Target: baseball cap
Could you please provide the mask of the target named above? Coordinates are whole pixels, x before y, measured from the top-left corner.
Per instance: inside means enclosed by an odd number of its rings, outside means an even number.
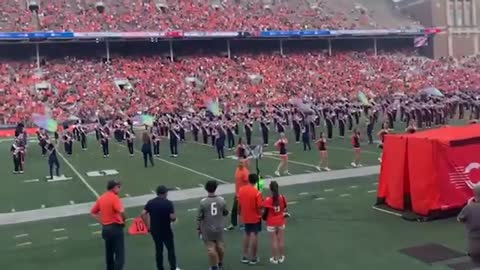
[[[116,187],[119,186],[121,186],[121,182],[117,180],[111,180],[107,182],[107,190],[111,190]]]
[[[167,193],[168,193],[168,189],[163,185],[160,185],[157,189],[156,191],[157,195],[163,195]]]

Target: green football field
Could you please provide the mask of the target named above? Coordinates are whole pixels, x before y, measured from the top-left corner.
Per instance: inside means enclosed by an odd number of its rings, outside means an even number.
[[[398,250],[435,242],[456,251],[464,251],[464,229],[452,219],[437,221],[429,223],[410,223],[396,216],[371,209],[375,202],[377,175],[373,173],[362,177],[351,177],[327,181],[318,181],[325,173],[318,173],[315,168],[319,159],[317,150],[304,152],[301,144],[289,143],[290,177],[278,179],[284,183],[290,179],[307,179],[304,184],[290,185],[281,189],[291,203],[289,207],[293,217],[289,220],[286,233],[287,249],[287,261],[282,265],[269,265],[268,260],[270,255],[266,233],[261,234],[261,264],[255,269],[427,269],[458,269],[447,267],[445,260],[426,263],[403,254]],[[153,197],[152,191],[161,184],[185,194],[212,179],[225,183],[233,183],[233,175],[237,162],[233,159],[218,160],[213,147],[195,143],[188,137],[187,142],[180,145],[180,156],[174,159],[169,157],[167,140],[162,141],[160,158],[155,158],[155,167],[144,168],[141,153],[136,152],[134,157],[129,157],[126,147],[111,141],[109,158],[104,160],[99,146],[93,137],[89,137],[88,151],[81,151],[78,143],[74,143],[74,156],[66,157],[61,146],[60,157],[61,173],[71,180],[47,182],[48,168],[46,159],[41,156],[39,147],[33,140],[28,148],[25,175],[10,175],[13,166],[10,156],[6,154],[0,156],[3,175],[0,193],[0,213],[7,215],[26,213],[33,215],[40,211],[56,211],[60,205],[74,207],[94,201],[97,194],[104,192],[106,182],[113,178],[121,180],[123,184],[121,194],[126,200],[145,195]],[[86,214],[66,217],[38,221],[0,226],[0,263],[2,269],[21,270],[46,269],[52,270],[69,269],[103,269],[103,243],[100,236],[100,227]],[[199,198],[174,202],[179,221],[174,225],[179,266],[184,269],[208,269],[205,251],[195,232],[195,214]],[[148,236],[127,236],[127,260],[126,269],[154,269],[153,244]],[[328,144],[331,175],[342,175],[351,170],[352,153],[349,138],[336,138]],[[241,232],[226,232],[226,269],[247,269],[239,262],[241,245]],[[279,161],[272,146],[264,149],[265,154],[260,163],[261,173],[269,178],[273,175]],[[363,143],[362,163],[366,168],[357,169],[362,170],[378,164],[379,150],[376,145],[367,145]],[[128,208],[128,216],[134,218],[141,211],[140,207]],[[1,141],[0,147],[1,153],[8,153],[10,141]],[[464,257],[446,261],[450,262],[465,261]],[[260,144],[260,137],[254,137],[254,144]],[[277,135],[271,132],[270,139],[275,140]],[[294,142],[292,134],[288,134],[290,142]],[[227,202],[231,202],[231,195],[226,195]],[[225,155],[234,155],[227,151]]]

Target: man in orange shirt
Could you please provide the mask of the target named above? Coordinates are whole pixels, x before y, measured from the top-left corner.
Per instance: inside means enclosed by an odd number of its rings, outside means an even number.
[[[245,162],[241,161],[240,161],[235,172],[235,195],[231,212],[231,225],[224,229],[227,231],[233,230],[238,224],[238,196],[240,188],[248,184],[249,171],[247,167],[246,166]]]
[[[245,226],[245,235],[243,241],[243,252],[242,263],[253,265],[258,263],[257,251],[258,243],[258,234],[261,230],[261,214],[262,200],[261,193],[257,190],[256,185],[258,181],[258,175],[254,174],[250,174],[248,178],[250,184],[240,188],[238,195],[239,208],[241,219]]]
[[[105,242],[106,270],[122,270],[124,266],[125,260],[124,235],[123,232],[124,225],[126,218],[122,204],[118,195],[121,185],[119,181],[112,180],[107,183],[107,191],[99,197],[90,212],[93,217],[101,223],[102,227],[102,237]]]

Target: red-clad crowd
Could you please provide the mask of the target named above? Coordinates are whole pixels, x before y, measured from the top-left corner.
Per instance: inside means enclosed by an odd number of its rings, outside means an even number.
[[[374,21],[365,10],[356,8],[357,4],[351,3],[351,11],[332,8],[327,1],[274,1],[228,0],[221,1],[175,0],[158,1],[148,0],[103,0],[104,10],[100,13],[96,8],[97,1],[73,0],[57,0],[41,1],[37,12],[30,12],[24,1],[15,0],[13,1],[0,1],[0,31],[18,31],[49,30],[62,31],[73,30],[77,32],[100,31],[163,31],[172,30],[199,31],[203,30],[216,31],[256,31],[269,29],[282,30],[317,29],[341,29],[383,27],[388,27],[392,25],[382,25]],[[397,25],[396,27],[412,26],[414,22],[408,22],[407,25]]]
[[[0,122],[13,124],[23,120],[28,120],[33,112],[41,113],[48,109],[56,119],[63,120],[73,115],[85,118],[94,117],[96,113],[107,114],[134,114],[142,110],[152,113],[180,110],[192,111],[205,105],[207,99],[218,98],[223,108],[235,109],[239,106],[286,103],[291,97],[311,98],[318,101],[327,98],[337,99],[341,97],[355,99],[358,91],[378,96],[402,92],[410,94],[426,87],[433,86],[445,92],[460,90],[480,90],[480,61],[476,58],[463,59],[462,61],[432,60],[403,53],[390,53],[376,56],[365,52],[343,52],[332,56],[309,53],[284,56],[268,54],[246,55],[230,59],[223,57],[190,57],[173,62],[160,57],[130,58],[114,58],[109,65],[96,60],[85,60],[70,58],[49,61],[38,71],[33,64],[14,62],[0,62]],[[126,87],[118,87],[119,80],[121,84],[128,82]]]

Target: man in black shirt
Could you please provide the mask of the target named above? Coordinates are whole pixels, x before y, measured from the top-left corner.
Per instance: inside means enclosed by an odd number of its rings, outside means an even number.
[[[164,270],[163,263],[163,246],[167,247],[168,254],[168,258],[171,270],[180,270],[177,266],[174,245],[174,236],[170,224],[176,220],[173,203],[167,199],[168,189],[164,186],[159,186],[157,189],[157,197],[149,201],[145,206],[141,216],[148,228],[155,244],[156,254],[156,262],[158,270]]]

